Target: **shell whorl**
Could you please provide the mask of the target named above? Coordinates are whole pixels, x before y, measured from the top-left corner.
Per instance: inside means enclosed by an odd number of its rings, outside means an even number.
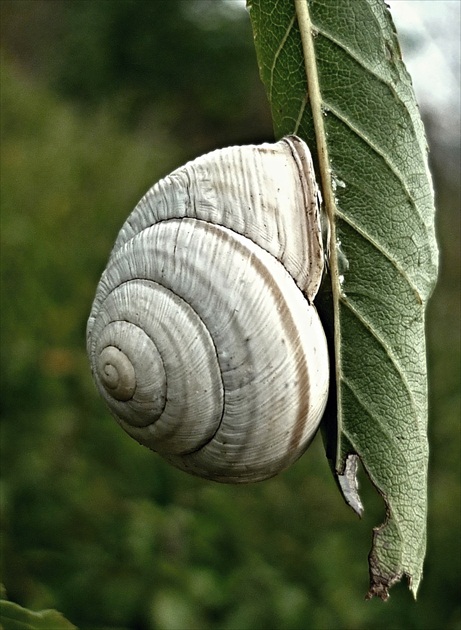
[[[308,149],[295,138],[272,145],[237,147],[214,152],[182,167],[153,187],[140,202],[122,228],[97,291],[88,325],[88,351],[96,384],[118,422],[133,437],[187,472],[219,481],[232,482],[256,481],[275,475],[299,457],[314,435],[326,402],[328,386],[328,361],[325,337],[316,310],[310,303],[320,283],[323,261],[315,183],[309,174]],[[277,208],[283,198],[285,207]]]

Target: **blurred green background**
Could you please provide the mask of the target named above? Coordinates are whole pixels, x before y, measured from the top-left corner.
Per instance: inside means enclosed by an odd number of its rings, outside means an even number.
[[[1,67],[1,440],[2,578],[10,599],[33,609],[57,608],[79,627],[148,630],[279,628],[284,629],[461,628],[460,581],[460,326],[459,173],[455,165],[460,151],[441,142],[433,118],[426,116],[438,205],[437,225],[441,250],[441,276],[428,311],[431,458],[430,463],[428,550],[424,578],[415,604],[404,582],[393,588],[389,602],[363,600],[368,587],[367,561],[372,529],[383,521],[383,504],[364,476],[361,484],[366,513],[360,522],[340,498],[324,457],[320,435],[299,463],[273,480],[252,486],[228,487],[195,479],[173,469],[125,435],[111,418],[93,387],[85,352],[85,325],[97,282],[119,228],[138,200],[155,181],[186,160],[218,146],[272,139],[272,129],[267,102],[258,76],[248,16],[235,2],[176,0],[145,2],[129,0],[106,1],[2,0],[1,9],[2,62]]]

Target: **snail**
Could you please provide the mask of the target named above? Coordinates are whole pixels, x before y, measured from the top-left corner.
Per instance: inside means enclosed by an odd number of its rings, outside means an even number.
[[[151,187],[122,226],[98,286],[87,326],[87,349],[96,386],[119,424],[128,434],[182,470],[215,481],[233,483],[259,481],[274,476],[298,459],[313,439],[324,411],[328,392],[329,370],[326,338],[313,301],[321,282],[324,265],[318,190],[309,149],[302,139],[292,135],[277,142],[220,149],[191,161]]]

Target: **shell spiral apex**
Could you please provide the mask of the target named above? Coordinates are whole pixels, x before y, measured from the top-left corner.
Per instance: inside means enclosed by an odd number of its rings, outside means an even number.
[[[295,461],[307,448],[320,423],[328,393],[329,369],[326,339],[313,300],[319,288],[324,266],[317,187],[308,146],[292,135],[274,144],[253,145],[216,150],[178,169],[149,189],[123,225],[97,289],[87,327],[87,348],[96,385],[117,421],[128,434],[182,470],[213,480],[231,483],[257,481],[272,477]]]

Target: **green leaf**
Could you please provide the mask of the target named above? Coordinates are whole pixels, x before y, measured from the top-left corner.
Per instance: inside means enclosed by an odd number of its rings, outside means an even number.
[[[0,602],[0,628],[3,630],[76,630],[76,627],[67,620],[58,612],[54,610],[45,610],[38,612],[33,612],[22,607],[14,603],[2,599]]]
[[[389,587],[406,574],[415,597],[422,573],[426,542],[427,444],[427,387],[424,318],[425,307],[436,281],[438,254],[434,231],[433,191],[428,167],[425,135],[409,77],[404,66],[390,13],[382,0],[249,0],[248,4],[261,76],[269,96],[276,137],[296,132],[311,146],[330,228],[329,276],[317,303],[326,326],[331,328],[333,379],[325,430],[327,454],[346,501],[360,514],[361,508],[356,479],[357,456],[386,503],[386,522],[374,530],[370,562],[370,597],[376,595],[386,599]]]

